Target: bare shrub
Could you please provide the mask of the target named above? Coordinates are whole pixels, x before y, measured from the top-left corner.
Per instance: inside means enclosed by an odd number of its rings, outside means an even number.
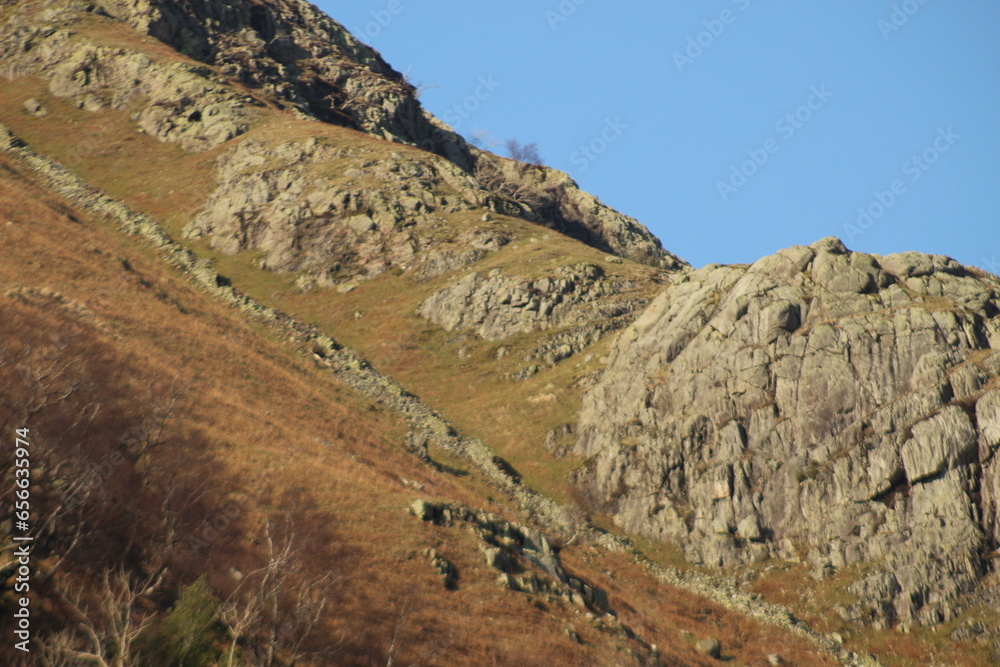
[[[513,175],[509,175],[497,164],[492,160],[480,156],[473,175],[485,189],[525,207],[534,208],[538,206],[540,201],[539,194],[526,177],[526,172],[519,169],[515,170]]]
[[[244,576],[241,582],[220,608],[220,617],[228,628],[231,640],[227,663],[232,666],[237,647],[243,645],[245,658],[252,666],[269,667],[279,663],[294,664],[306,656],[305,645],[320,622],[327,607],[335,579],[330,573],[319,575],[307,568],[305,548],[299,543],[291,517],[285,517],[280,527],[275,521],[268,521],[264,534],[265,553],[262,565]],[[336,650],[337,644],[325,646],[322,652],[329,653]]]
[[[482,150],[490,150],[501,145],[502,142],[490,131],[478,128],[474,128],[471,136],[468,140],[470,144]]]
[[[56,664],[61,659],[98,665],[102,667],[123,667],[131,664],[132,649],[136,640],[152,621],[152,616],[142,610],[138,602],[150,582],[138,580],[123,571],[114,572],[105,570],[100,586],[91,600],[84,602],[80,590],[69,590],[64,583],[56,587],[57,596],[76,627],[56,634],[44,645],[43,654]]]
[[[539,154],[537,143],[534,142],[522,145],[517,139],[507,139],[504,144],[506,150],[509,156],[516,161],[535,166],[543,166],[544,163]]]

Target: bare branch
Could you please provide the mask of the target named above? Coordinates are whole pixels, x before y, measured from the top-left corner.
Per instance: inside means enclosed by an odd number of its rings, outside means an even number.
[[[518,204],[532,208],[537,207],[540,202],[538,193],[525,177],[526,173],[518,171],[517,177],[510,176],[504,172],[502,168],[489,159],[485,158],[480,158],[477,163],[474,176],[484,188],[513,201]]]
[[[55,586],[57,596],[66,611],[76,622],[76,629],[89,644],[89,649],[74,647],[72,636],[56,635],[46,647],[48,654],[56,651],[79,660],[86,660],[105,667],[125,667],[129,662],[134,642],[152,621],[151,615],[141,615],[137,610],[137,603],[148,583],[135,580],[123,571],[113,572],[104,570],[96,604],[84,612],[79,592],[69,593],[62,589],[65,584]]]
[[[406,625],[410,610],[409,603],[404,601],[399,606],[397,611],[388,649],[388,653],[386,667],[393,667],[401,644],[401,637]]]
[[[470,142],[475,146],[483,150],[490,150],[495,147],[500,146],[502,142],[491,132],[487,130],[483,130],[475,127],[472,132],[472,136]]]
[[[246,575],[222,606],[220,617],[229,628],[231,639],[231,655],[237,645],[245,640],[261,664],[267,667],[274,665],[278,655],[293,664],[305,656],[303,646],[321,622],[329,600],[329,590],[335,579],[331,574],[310,578],[306,573],[303,563],[303,550],[293,529],[287,528],[279,533],[273,521],[268,521],[264,531],[265,561],[263,565]],[[291,517],[285,517],[285,526],[291,526]]]
[[[531,143],[523,145],[516,139],[508,139],[504,145],[510,157],[516,161],[535,166],[541,166],[543,162],[539,154],[537,143]]]

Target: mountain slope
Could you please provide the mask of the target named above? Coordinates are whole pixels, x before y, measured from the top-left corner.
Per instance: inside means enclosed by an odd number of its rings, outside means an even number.
[[[606,250],[668,268],[682,268],[684,263],[663,250],[658,240],[636,221],[613,211],[579,190],[567,176],[546,168],[526,165],[513,168],[490,154],[470,149],[460,137],[421,109],[413,87],[369,48],[359,43],[343,28],[302,0],[263,2],[248,0],[226,3],[107,0],[103,2],[8,3],[0,43],[0,75],[16,79],[30,74],[46,79],[50,93],[91,111],[129,108],[141,131],[194,152],[207,150],[242,135],[267,119],[266,109],[281,111],[281,116],[314,119],[362,130],[375,136],[421,148],[444,157],[449,164],[437,166],[447,174],[454,165],[466,178],[451,177],[463,198],[441,202],[445,211],[484,205],[544,223]],[[382,232],[406,222],[406,213],[435,212],[437,204],[426,201],[416,209],[377,206]],[[524,193],[519,180],[540,178],[548,183],[543,187],[530,186],[531,196],[509,200],[512,192]],[[329,220],[319,213],[306,219],[314,226]],[[159,40],[138,41],[136,32]],[[163,44],[176,48],[177,52],[163,50]]]
[[[165,396],[180,386],[178,402],[168,416],[161,447],[149,461],[124,462],[117,470],[151,466],[143,478],[154,490],[170,482],[178,495],[198,491],[198,505],[177,507],[186,535],[166,552],[172,570],[160,594],[168,599],[202,573],[222,596],[236,587],[232,572],[254,570],[267,518],[279,523],[288,512],[301,539],[330,540],[321,550],[307,542],[308,571],[335,573],[334,609],[324,630],[327,637],[344,638],[328,658],[336,663],[385,659],[395,636],[398,658],[437,664],[479,664],[491,652],[526,661],[551,653],[596,657],[631,645],[578,622],[571,608],[561,611],[558,604],[543,611],[496,586],[487,569],[479,567],[476,546],[456,530],[426,528],[404,511],[417,496],[436,496],[493,509],[449,474],[424,465],[400,446],[407,430],[390,416],[316,371],[288,348],[243,323],[237,313],[207,300],[177,277],[162,270],[156,257],[38,189],[14,165],[0,158],[0,210],[6,256],[2,271],[6,370],[30,367],[24,353],[65,366],[67,378],[90,388],[86,395],[72,394],[65,406],[48,406],[29,419],[20,410],[28,389],[5,377],[4,424],[27,419],[39,456],[66,457],[61,449],[80,437],[79,466],[102,463],[102,439],[117,443]],[[65,573],[96,579],[83,590],[99,591],[99,567],[120,557],[102,533],[105,521],[115,521],[124,531],[138,531],[141,522],[161,522],[158,504],[147,513],[88,518],[88,535],[66,555],[70,534],[39,535],[38,574],[66,554]],[[447,556],[462,575],[457,592],[446,591],[421,549],[432,548]],[[96,404],[111,412],[107,418],[59,435],[74,412],[92,410]],[[115,477],[116,488],[100,484],[95,494],[100,506],[139,488]],[[148,564],[161,544],[134,545],[132,557]],[[691,649],[664,649],[686,664],[701,664]],[[563,624],[574,626],[588,648],[567,640]],[[212,533],[204,522],[218,519],[221,507],[227,530]],[[40,478],[39,520],[51,506]],[[40,615],[41,631],[60,622],[59,615]],[[514,636],[523,649],[508,643]]]
[[[379,56],[298,0],[177,2],[0,3],[0,119],[43,158],[10,143],[5,214],[20,221],[18,190],[45,204],[31,215],[59,232],[12,235],[11,290],[53,289],[115,324],[133,303],[110,357],[124,367],[122,347],[140,346],[158,371],[133,361],[129,372],[160,377],[170,369],[199,368],[217,384],[194,384],[201,409],[185,411],[183,421],[213,435],[190,443],[232,470],[212,485],[241,497],[252,512],[216,548],[243,546],[244,573],[265,559],[268,518],[277,527],[288,509],[346,554],[314,552],[302,581],[317,581],[331,557],[352,584],[333,589],[334,600],[349,599],[308,642],[314,662],[385,662],[395,646],[402,660],[446,664],[579,662],[712,664],[692,646],[701,636],[719,636],[724,658],[760,665],[776,650],[792,664],[873,664],[869,650],[890,664],[988,664],[996,637],[994,550],[996,546],[995,403],[997,280],[939,257],[851,254],[834,239],[781,252],[754,265],[689,269],[636,222],[605,207],[558,172],[473,150],[420,109],[411,89]],[[105,226],[99,243],[76,235],[54,191],[152,241],[158,256],[126,240],[121,270],[137,284],[116,301],[105,296],[119,274],[90,264],[81,248],[123,243]],[[38,338],[44,326],[71,327],[47,291],[16,326]],[[188,564],[143,604],[157,622],[200,570]],[[169,459],[127,467],[133,483],[151,470],[154,489],[179,468]],[[98,593],[101,570],[82,561],[65,569]],[[212,565],[208,584],[222,597],[234,588],[233,572]],[[225,310],[191,289],[164,261],[237,310]],[[44,158],[53,159],[147,218],[97,194]],[[142,572],[152,557],[140,549],[128,562],[94,561]],[[214,313],[218,320],[185,328],[182,310]],[[20,271],[38,261],[49,273],[24,287]],[[233,327],[245,332],[228,352],[215,347]],[[239,354],[239,344],[266,351],[267,363]],[[246,368],[244,380],[222,390],[231,368]],[[761,598],[790,605],[806,626]],[[267,443],[253,426],[260,418],[273,430]],[[248,661],[260,643],[237,640]],[[128,428],[128,412],[106,428]],[[144,333],[140,322],[168,322]]]
[[[941,623],[964,608],[957,599],[977,588],[998,548],[1000,413],[1000,356],[992,350],[1000,340],[1000,283],[995,276],[969,269],[948,258],[907,253],[880,257],[850,252],[834,238],[807,247],[793,247],[746,267],[705,267],[666,290],[616,342],[605,374],[583,401],[574,453],[591,461],[576,477],[586,495],[615,515],[615,521],[631,531],[680,542],[691,561],[726,566],[773,557],[794,558],[803,553],[819,579],[866,562],[880,566],[858,571],[849,591],[859,599],[842,613],[868,623]]]
[[[100,619],[103,567],[139,577],[163,573],[141,606],[148,618],[159,619],[196,578],[204,575],[216,597],[252,603],[239,596],[242,579],[270,562],[266,543],[294,535],[296,575],[312,587],[323,580],[330,609],[298,649],[299,660],[319,664],[372,664],[393,658],[427,664],[480,664],[491,659],[520,664],[586,661],[656,663],[647,640],[658,642],[657,655],[670,664],[705,665],[689,638],[713,634],[727,639],[726,655],[757,660],[780,640],[787,656],[800,655],[819,665],[828,661],[802,640],[745,619],[697,596],[670,587],[670,602],[638,593],[653,586],[652,577],[620,557],[586,548],[558,550],[559,568],[607,592],[604,604],[642,632],[641,640],[613,616],[599,617],[557,587],[526,595],[497,584],[498,571],[483,561],[484,533],[460,530],[461,526],[502,527],[507,533],[548,544],[538,532],[481,512],[510,512],[486,496],[497,491],[436,448],[428,464],[402,446],[408,427],[316,366],[273,335],[285,330],[248,326],[240,312],[209,300],[163,263],[171,256],[154,252],[132,237],[120,238],[117,219],[96,220],[45,192],[23,169],[29,165],[0,156],[0,232],[9,251],[2,268],[4,324],[4,424],[28,424],[39,459],[97,471],[110,460],[115,474],[93,473],[79,515],[62,515],[56,530],[39,532],[35,554],[36,576],[44,581],[58,562],[63,573],[41,584],[34,600],[45,607],[36,618],[39,653],[65,646],[86,652],[85,634],[74,635],[59,595],[71,596],[98,633],[108,633]],[[406,513],[415,500],[443,497],[456,518],[427,525]],[[67,479],[43,469],[35,502],[39,518],[58,512],[61,495],[50,493]],[[28,407],[43,378],[30,370],[56,363],[60,371],[44,390],[70,398],[65,403]],[[548,587],[546,573],[515,552],[510,566]],[[237,644],[248,665],[264,641],[249,631]],[[107,417],[81,425],[74,416],[99,411]],[[277,659],[286,664],[296,653],[282,642]],[[149,448],[132,444],[149,439],[151,413],[157,435]],[[124,514],[113,508],[127,497],[134,509]],[[83,541],[74,542],[72,531],[79,525]],[[440,569],[457,582],[443,585]],[[221,631],[215,642],[224,647],[229,641]],[[122,442],[122,457],[107,446]],[[8,580],[2,604],[10,605]]]

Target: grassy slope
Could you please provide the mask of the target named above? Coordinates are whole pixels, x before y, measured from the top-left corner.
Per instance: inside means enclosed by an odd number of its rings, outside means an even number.
[[[271,343],[271,366],[298,368],[303,375],[284,392],[268,391],[289,381],[254,371],[243,378],[246,384],[220,385],[225,374],[215,362],[229,358],[235,367],[247,363],[238,344],[224,354],[188,358],[182,353],[202,349],[202,338],[216,339],[221,325],[181,337],[164,316],[161,332],[144,334],[146,346],[178,348],[169,366],[195,369],[199,377],[216,377],[217,387],[200,390],[217,400],[199,402],[219,408],[206,427],[237,472],[232,477],[257,482],[264,480],[263,469],[282,475],[275,486],[308,490],[359,541],[373,577],[388,571],[422,586],[431,609],[447,600],[450,623],[480,623],[487,611],[500,619],[486,638],[475,624],[465,641],[485,650],[495,642],[513,652],[522,641],[508,642],[499,637],[524,637],[524,627],[514,619],[526,610],[520,597],[497,592],[485,572],[468,597],[480,601],[465,610],[437,589],[426,563],[410,559],[415,550],[429,545],[427,532],[399,512],[416,494],[399,486],[398,476],[420,480],[426,487],[422,494],[489,506],[480,487],[421,469],[392,446],[402,438],[401,426],[380,415],[368,432],[367,456],[357,451],[340,454],[315,442],[322,434],[359,428],[373,418],[359,398],[340,411],[340,423],[332,428],[315,423],[318,414],[329,414],[331,396],[345,397],[345,391],[322,384],[281,346]],[[421,299],[454,278],[448,275],[425,284],[416,284],[404,276],[383,276],[344,296],[331,291],[301,294],[293,288],[294,278],[257,271],[250,252],[232,257],[216,257],[218,268],[250,293],[318,325],[360,351],[467,432],[483,438],[522,473],[529,484],[560,501],[571,497],[564,476],[577,462],[553,459],[539,444],[546,431],[571,419],[580,392],[573,381],[598,367],[605,342],[522,383],[497,382],[498,373],[517,369],[518,351],[529,349],[530,337],[521,338],[505,361],[495,360],[496,345],[471,338],[459,340],[411,315]],[[69,166],[108,193],[159,219],[175,236],[214,187],[212,164],[222,149],[194,156],[135,132],[126,111],[89,114],[47,94],[43,81],[29,78],[3,84],[0,118],[36,148]],[[678,628],[692,627],[689,632],[722,636],[741,658],[753,660],[776,632],[715,609],[707,622],[682,604],[664,613],[661,594],[645,599],[643,592],[661,590],[644,575],[632,571],[627,579],[603,580],[632,614],[629,622],[648,631],[643,637],[664,646],[676,645]],[[519,241],[474,266],[478,271],[500,266],[514,274],[536,275],[544,269],[584,260],[600,262],[603,255],[580,244],[516,220],[502,219]],[[269,142],[310,136],[378,152],[409,150],[346,129],[294,120],[274,110],[248,136]],[[97,21],[86,33],[108,43],[127,44],[166,59],[183,59],[159,44]],[[398,592],[397,579],[371,585],[364,618],[379,617],[385,636],[392,611],[378,607]],[[446,546],[456,536],[432,528],[431,532],[464,573],[480,567],[469,543],[456,546],[454,556]],[[109,298],[106,286],[116,281],[107,272],[93,276],[87,299],[106,293],[106,316],[120,321],[124,300]],[[596,562],[620,571],[630,568],[623,558],[596,555],[576,548],[567,551],[567,559],[589,569]],[[553,642],[565,649],[557,619],[537,623],[540,646]],[[29,118],[20,108],[27,97],[41,98],[54,113],[43,119]],[[365,481],[317,486],[315,478],[342,477],[345,470]],[[628,263],[605,268],[647,278],[649,269]],[[289,433],[296,433],[303,458],[287,460]],[[249,337],[260,334],[226,314],[212,311]],[[138,315],[151,301],[134,307],[133,322],[158,319]],[[48,282],[63,289],[70,277],[49,275]],[[672,592],[671,598],[699,607],[698,599]],[[457,214],[450,222],[456,226],[476,223]],[[51,246],[52,253],[81,246],[71,243]],[[366,439],[347,438],[344,446],[358,448]],[[320,394],[311,400],[287,400],[303,393]],[[351,453],[374,464],[360,466]],[[242,434],[228,420],[243,422]],[[382,541],[391,545],[389,549],[372,549]],[[195,246],[200,253],[211,255],[206,246]]]
[[[589,357],[573,358],[522,383],[497,382],[497,375],[529,365],[519,360],[539,335],[517,337],[506,360],[494,359],[499,344],[471,338],[460,345],[442,344],[453,337],[412,314],[422,300],[455,279],[453,273],[420,285],[405,276],[384,275],[343,296],[331,289],[302,295],[294,288],[295,274],[283,275],[257,270],[253,252],[229,257],[213,252],[206,243],[190,243],[201,254],[214,258],[220,272],[262,301],[303,317],[354,347],[472,435],[481,437],[512,463],[532,486],[562,501],[570,498],[565,476],[575,462],[555,460],[539,445],[549,430],[571,420],[581,390],[570,388],[574,380],[597,368],[603,345],[593,348]],[[224,147],[195,156],[135,132],[127,110],[90,114],[46,93],[43,82],[31,77],[6,84],[4,99],[0,101],[0,119],[32,145],[85,177],[110,195],[158,219],[175,238],[214,187],[212,164]],[[482,273],[501,266],[507,274],[531,277],[583,260],[602,264],[608,273],[637,278],[652,293],[654,270],[636,264],[604,265],[602,254],[575,241],[516,219],[502,219],[499,223],[518,241],[473,266]],[[314,136],[370,154],[401,150],[398,146],[343,128],[295,120],[279,114],[254,128],[244,139],[258,139],[268,144]],[[32,96],[42,100],[53,112],[44,118],[29,118],[21,109],[21,103]],[[451,214],[446,225],[460,230],[479,222],[477,213]],[[463,360],[456,355],[462,347],[470,355]],[[381,333],[377,338],[369,335],[373,328]]]
[[[350,662],[380,661],[400,611],[405,609],[404,656],[425,664],[541,664],[612,664],[623,660],[629,641],[594,629],[578,610],[555,605],[535,605],[530,598],[497,588],[494,573],[482,566],[475,541],[465,531],[422,525],[404,511],[416,497],[441,498],[503,513],[503,508],[483,498],[476,485],[421,464],[399,447],[406,429],[391,416],[327,378],[291,349],[231,311],[204,298],[183,279],[164,269],[145,247],[115,233],[106,222],[89,220],[35,187],[4,158],[0,156],[0,240],[7,251],[0,269],[0,301],[5,312],[22,311],[33,326],[57,330],[79,327],[82,336],[107,348],[116,362],[143,377],[179,377],[191,398],[178,418],[185,432],[195,433],[212,464],[192,473],[204,476],[222,499],[233,499],[246,509],[247,542],[258,542],[264,518],[294,507],[331,531],[336,539],[336,563],[322,564],[348,580],[339,589],[329,629],[331,636],[352,636],[343,657]],[[730,656],[758,662],[765,648],[782,637],[792,655],[810,656],[810,649],[787,640],[780,631],[753,623],[682,592],[661,588],[624,560],[583,548],[565,557],[570,571],[607,588],[622,616],[676,664],[708,664],[691,648],[694,640],[709,633],[724,638]],[[461,575],[458,592],[446,592],[420,551],[434,546],[457,566]],[[237,545],[227,545],[207,564],[211,582],[224,591],[230,564],[239,565]],[[10,292],[47,289],[59,294],[22,301],[9,296]],[[572,643],[563,630],[572,627],[585,644]],[[404,478],[424,485],[419,493],[401,483]],[[19,335],[44,337],[44,332],[24,330]],[[616,581],[602,573],[617,569]],[[804,664],[822,664],[811,657]]]
[[[293,351],[192,290],[185,281],[168,273],[142,248],[68,210],[25,182],[5,161],[0,162],[0,238],[6,253],[0,271],[3,311],[23,310],[25,321],[54,330],[68,329],[74,311],[61,303],[86,309],[95,324],[78,323],[81,335],[108,348],[114,358],[145,376],[179,376],[191,397],[178,420],[213,454],[210,468],[197,471],[247,510],[248,540],[256,540],[263,517],[289,508],[288,499],[331,529],[339,542],[337,562],[325,566],[347,578],[336,601],[330,634],[358,637],[347,653],[360,660],[378,656],[386,646],[400,608],[409,609],[403,644],[409,659],[441,664],[481,664],[490,651],[499,650],[512,657],[563,655],[582,661],[584,649],[570,643],[560,629],[575,616],[569,609],[533,610],[526,599],[495,587],[493,575],[481,568],[471,538],[463,531],[429,528],[406,514],[405,509],[416,497],[440,497],[494,509],[446,475],[419,463],[398,446],[406,431],[394,418],[320,374]],[[446,592],[419,550],[433,546],[456,563],[462,573],[460,593]],[[581,628],[591,654],[610,661],[621,649],[609,637]],[[20,302],[6,293],[23,288],[50,288],[61,295]],[[208,563],[211,576],[223,588],[228,561]],[[421,493],[402,485],[403,477],[423,484]],[[19,333],[26,338],[40,333],[26,329]],[[434,646],[434,656],[421,656]],[[123,258],[134,270],[123,269]]]

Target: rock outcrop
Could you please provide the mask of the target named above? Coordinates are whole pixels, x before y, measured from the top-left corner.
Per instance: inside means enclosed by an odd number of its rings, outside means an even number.
[[[606,206],[592,195],[581,190],[567,173],[542,165],[532,165],[498,157],[494,154],[473,149],[476,162],[475,175],[485,187],[509,196],[523,207],[526,217],[596,248],[641,263],[671,271],[682,271],[691,268],[685,261],[665,250],[658,239],[636,220]]]
[[[433,503],[418,498],[408,510],[420,520],[446,526],[465,525],[481,540],[479,549],[489,567],[497,571],[499,584],[514,591],[547,597],[551,602],[560,601],[614,617],[605,591],[568,574],[563,567],[558,551],[544,534],[532,527],[509,522],[494,514],[474,511],[464,506]]]
[[[616,341],[605,373],[586,397],[577,423],[575,453],[588,461],[575,481],[594,506],[612,513],[617,524],[632,532],[680,543],[691,562],[726,567],[771,557],[806,558],[818,576],[866,562],[850,590],[861,600],[844,613],[854,619],[935,623],[953,617],[959,597],[972,590],[991,564],[986,555],[997,549],[1000,532],[1000,425],[997,421],[1000,392],[1000,280],[944,257],[906,253],[882,257],[847,251],[838,239],[825,239],[809,247],[791,247],[746,267],[712,265],[677,278]]]
[[[465,142],[422,109],[415,95],[415,89],[402,75],[386,63],[376,51],[358,41],[346,29],[311,4],[302,0],[232,0],[226,3],[191,0],[102,0],[100,6],[109,14],[129,24],[134,29],[160,40],[185,55],[218,68],[219,73],[263,94],[287,108],[323,121],[350,126],[389,140],[416,145],[439,154],[467,169],[472,162]]]
[[[542,330],[570,323],[585,324],[598,320],[615,319],[641,309],[648,301],[628,294],[636,288],[634,282],[622,279],[606,279],[604,271],[596,264],[583,263],[561,268],[553,275],[531,280],[507,276],[498,268],[486,274],[471,273],[428,298],[418,309],[418,314],[449,331],[470,330],[486,340],[501,340],[516,334]]]
[[[485,340],[499,341],[520,335],[545,332],[522,357],[530,365],[506,375],[509,379],[522,380],[538,372],[541,364],[552,366],[584,350],[606,335],[629,325],[649,302],[657,281],[665,279],[660,274],[637,279],[607,274],[602,267],[587,261],[558,268],[534,279],[508,275],[498,268],[484,274],[472,271],[429,297],[417,308],[417,314],[451,332],[471,332]],[[508,349],[501,346],[501,356],[506,356]]]
[[[244,250],[265,251],[260,267],[274,271],[304,271],[310,282],[326,286],[372,277],[392,268],[404,270],[418,266],[418,278],[426,279],[482,258],[489,251],[498,249],[510,241],[495,224],[471,224],[448,243],[442,242],[443,214],[486,208],[517,211],[479,186],[474,179],[450,162],[422,152],[378,154],[360,147],[337,145],[330,140],[311,138],[268,146],[254,140],[245,141],[223,155],[215,166],[219,186],[184,231],[189,238],[209,237],[213,246],[228,254]]]
[[[42,6],[24,5],[11,12],[0,29],[0,76],[10,79],[30,75],[46,78],[52,95],[71,99],[80,108],[95,112],[110,109],[130,109],[138,130],[191,151],[207,151],[249,131],[265,107],[356,129],[389,141],[418,147],[443,158],[468,175],[475,174],[481,181],[474,186],[499,203],[489,208],[524,218],[579,239],[602,250],[662,268],[683,269],[688,265],[663,249],[658,239],[634,219],[612,210],[581,190],[562,172],[507,160],[470,148],[462,137],[421,107],[414,87],[375,52],[314,6],[302,0],[236,0],[224,3],[189,0],[67,0]],[[159,40],[197,62],[165,58],[146,49],[106,45],[105,28],[124,30],[122,25]],[[479,167],[492,164],[505,182],[516,176],[519,188],[532,190],[530,201],[512,201],[504,187]]]
[[[157,59],[139,51],[102,45],[85,32],[77,35],[74,14],[55,5],[34,16],[25,12],[15,12],[0,28],[0,76],[10,79],[33,75],[47,80],[49,92],[54,96],[71,100],[77,107],[91,112],[130,109],[137,129],[163,141],[175,142],[192,153],[208,150],[246,132],[262,103],[213,78],[209,70],[194,65]]]

